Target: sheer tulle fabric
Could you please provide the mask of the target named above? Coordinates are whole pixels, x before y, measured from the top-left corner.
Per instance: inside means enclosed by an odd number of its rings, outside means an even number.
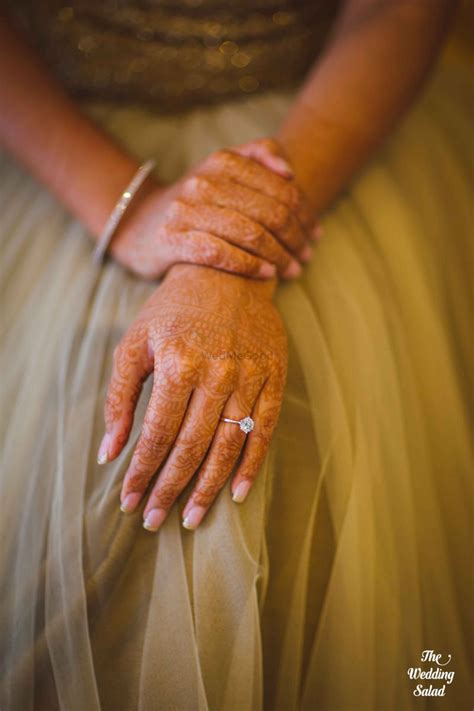
[[[91,245],[84,232],[43,189],[4,156],[0,165],[0,228],[3,256],[2,334],[3,438],[0,652],[3,666],[2,708],[6,710],[192,709],[233,710],[467,708],[470,581],[468,566],[471,484],[468,427],[468,397],[473,359],[470,329],[469,275],[473,263],[470,240],[467,80],[454,66],[440,66],[423,95],[373,161],[324,221],[326,233],[301,281],[281,286],[277,299],[290,336],[290,370],[281,417],[267,460],[246,504],[232,503],[228,483],[201,527],[193,534],[182,528],[176,506],[157,536],[142,530],[140,512],[126,517],[119,510],[119,487],[139,432],[150,384],[145,388],[129,444],[118,460],[101,469],[94,460],[103,430],[102,411],[113,348],[153,286],[136,280],[110,261],[100,271],[91,264]],[[165,120],[137,109],[88,107],[92,115],[141,157],[157,157],[162,178],[170,180],[212,149],[269,133],[276,127],[292,97],[273,94]],[[427,648],[451,655],[455,678],[443,700],[416,698],[407,671]]]

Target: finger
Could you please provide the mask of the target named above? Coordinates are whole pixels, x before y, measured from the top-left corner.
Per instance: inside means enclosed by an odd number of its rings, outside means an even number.
[[[285,178],[290,179],[294,177],[294,172],[289,162],[283,154],[283,149],[272,139],[259,139],[233,148],[234,151],[261,163],[264,166]]]
[[[183,526],[191,530],[195,529],[199,525],[225,483],[238,459],[247,435],[240,429],[239,425],[220,421],[210,449],[200,470],[195,487],[183,511]],[[233,393],[227,402],[221,416],[237,420],[240,420],[250,415],[262,384],[262,377],[256,377],[242,384],[237,392]]]
[[[314,224],[314,216],[307,199],[292,180],[286,180],[251,157],[245,156],[231,150],[223,150],[213,153],[202,165],[196,173],[213,177],[223,176],[240,184],[262,193],[286,205],[305,228],[309,229]]]
[[[312,239],[316,241],[320,240],[324,235],[325,233],[323,226],[321,224],[317,223],[314,227],[312,231]]]
[[[181,195],[186,201],[199,204],[204,202],[236,210],[262,225],[270,232],[296,257],[306,244],[306,237],[302,227],[286,205],[262,193],[257,192],[247,187],[223,178],[218,180],[210,177],[199,175],[195,175],[184,182]]]
[[[197,370],[194,363],[184,357],[179,356],[171,351],[155,362],[155,378],[152,392],[145,415],[141,433],[123,483],[120,497],[122,511],[129,513],[135,510],[145,493],[151,479],[166,456],[173,443],[184,417],[192,390],[197,380]]]
[[[306,263],[310,261],[313,255],[313,248],[308,245],[306,245],[300,253],[299,256],[299,260],[304,263]]]
[[[97,460],[99,464],[105,464],[118,456],[128,440],[134,417],[135,408],[141,392],[144,382],[153,369],[153,359],[149,355],[146,329],[135,328],[126,335],[114,351],[112,373],[108,389],[104,411],[106,427],[106,431],[100,446]]]
[[[221,388],[216,392],[214,388],[203,387],[194,391],[184,420],[172,450],[158,476],[157,480],[149,497],[143,513],[144,523],[144,528],[150,531],[156,531],[162,524],[176,499],[196,472],[204,457],[210,445],[219,421],[220,416],[228,396],[228,392]]]
[[[244,276],[260,278],[269,278],[275,276],[276,272],[275,266],[269,262],[245,251],[208,232],[191,229],[191,230],[179,232],[170,227],[162,244],[162,250],[170,249],[170,264],[182,262],[211,266],[215,268]]]
[[[290,266],[295,261],[292,256],[264,227],[235,210],[211,204],[202,203],[198,205],[179,200],[175,200],[170,206],[168,213],[169,226],[180,231],[193,230],[208,232],[277,266],[279,274],[283,274]]]
[[[248,436],[242,459],[231,485],[232,497],[235,502],[240,503],[244,501],[259,471],[269,447],[272,435],[278,419],[282,401],[284,378],[276,377],[267,381],[261,392],[255,407],[253,417],[255,424],[254,429]]]

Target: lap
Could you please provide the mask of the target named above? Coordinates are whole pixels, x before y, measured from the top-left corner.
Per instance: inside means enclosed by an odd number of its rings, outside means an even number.
[[[1,427],[8,470],[1,484],[6,513],[3,519],[5,554],[1,578],[11,580],[1,634],[14,673],[27,681],[46,654],[67,708],[100,708],[99,703],[137,708],[147,699],[162,698],[162,708],[183,707],[193,697],[197,708],[259,708],[263,689],[270,709],[309,707],[330,693],[336,707],[358,698],[360,707],[381,707],[364,684],[363,659],[381,659],[376,679],[388,679],[396,666],[400,682],[425,644],[456,655],[460,694],[465,667],[462,620],[469,594],[453,573],[462,571],[467,548],[468,422],[465,391],[470,352],[468,275],[470,223],[465,149],[467,132],[462,113],[448,110],[437,91],[425,97],[325,220],[326,234],[302,280],[280,288],[277,298],[290,338],[290,371],[279,425],[264,467],[245,506],[234,506],[227,485],[201,528],[193,535],[182,528],[176,507],[157,537],[142,531],[140,513],[124,517],[118,509],[120,483],[137,437],[150,385],[145,388],[130,441],[121,457],[104,470],[96,465],[95,456],[102,433],[102,409],[113,348],[151,289],[110,263],[100,272],[92,267],[87,237],[37,185],[6,159],[1,160],[0,200],[5,261],[3,363],[9,374],[4,386],[9,412]],[[237,142],[262,129],[265,114],[248,107],[237,122],[234,109],[223,107],[211,114],[219,142]],[[209,138],[209,115],[190,117],[184,155],[170,157],[164,168],[170,175],[201,152],[217,148]],[[284,109],[286,99],[262,99],[270,126]],[[136,128],[138,117],[128,114],[114,123],[117,132]],[[434,608],[441,631],[426,622]],[[352,667],[339,650],[353,648]],[[157,151],[161,140],[158,124],[154,133]],[[406,689],[405,708],[411,703],[411,689]],[[409,636],[414,644],[409,650],[402,640]]]

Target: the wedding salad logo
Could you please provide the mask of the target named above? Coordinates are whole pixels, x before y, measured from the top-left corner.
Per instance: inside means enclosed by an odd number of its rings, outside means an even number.
[[[420,660],[425,665],[430,664],[430,668],[414,667],[410,667],[407,671],[409,678],[414,681],[421,681],[424,683],[418,683],[412,692],[415,697],[422,696],[445,696],[447,687],[453,682],[455,672],[447,668],[451,661],[451,654],[446,655],[444,660],[442,654],[437,653],[433,650],[423,650]]]

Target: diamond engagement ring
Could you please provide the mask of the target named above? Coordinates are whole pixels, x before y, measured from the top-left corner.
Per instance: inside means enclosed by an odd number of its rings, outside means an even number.
[[[250,417],[246,417],[240,420],[237,420],[229,418],[221,417],[220,419],[225,422],[229,423],[238,424],[241,430],[246,434],[250,433],[254,428],[254,420]]]

